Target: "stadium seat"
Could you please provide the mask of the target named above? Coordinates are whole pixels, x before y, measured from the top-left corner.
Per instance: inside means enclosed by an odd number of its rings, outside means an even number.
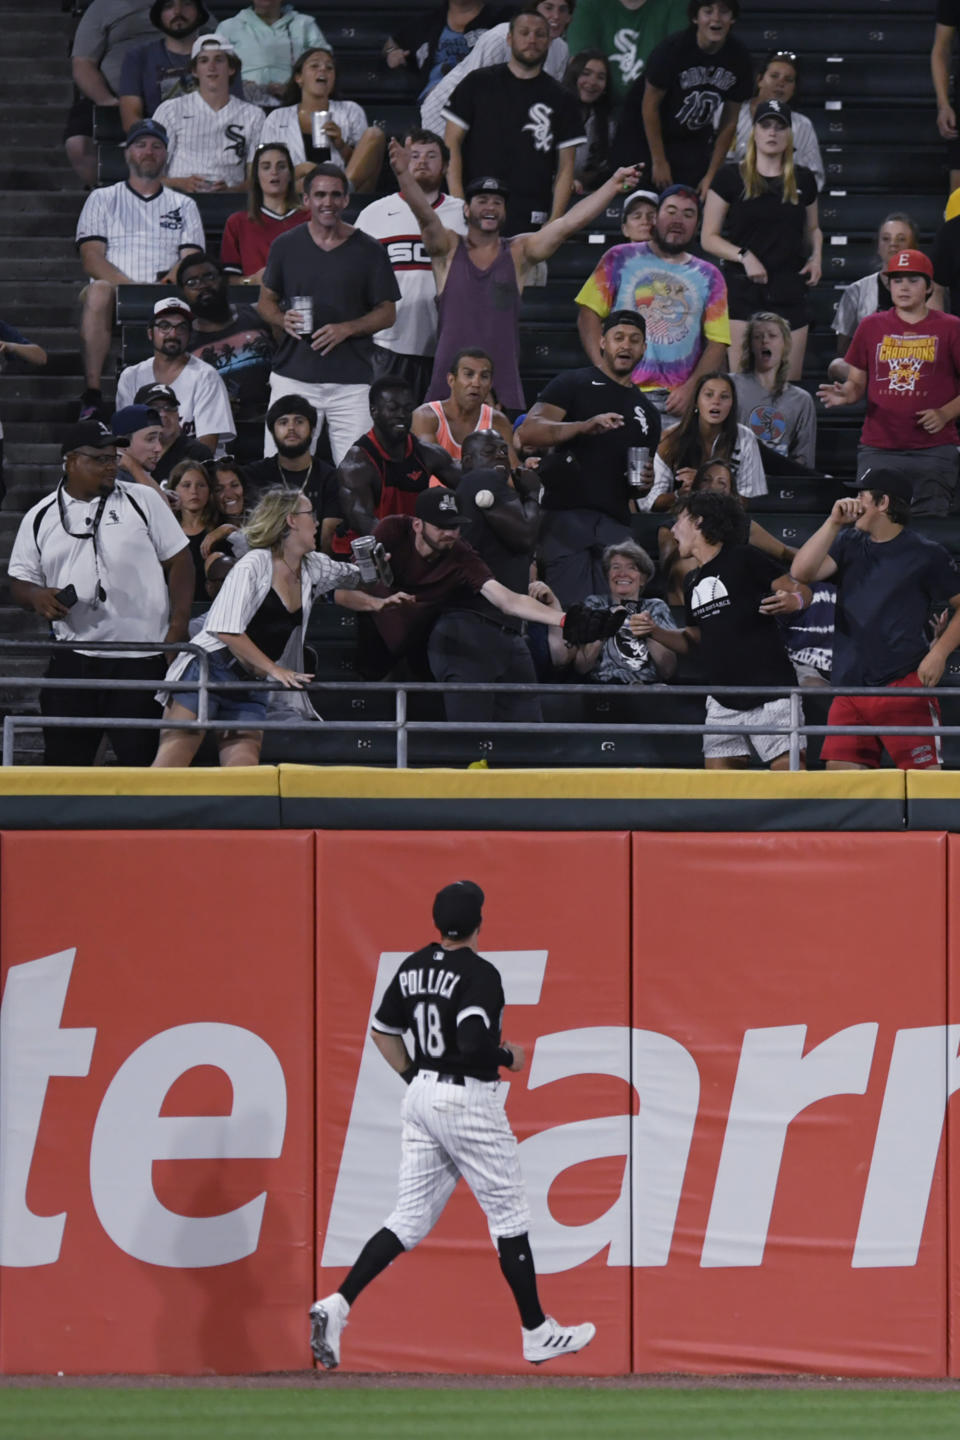
[[[854,96],[882,96],[885,104],[895,105],[899,102],[916,102],[917,95],[926,93],[930,88],[929,52],[927,48],[924,53],[904,55],[887,53],[873,55],[839,54],[832,49],[829,54],[804,57],[803,70],[803,99],[808,103],[833,99],[848,99]],[[832,31],[836,17],[832,15],[827,32]]]
[[[843,13],[851,8],[845,3],[830,11],[829,17],[809,12],[797,6],[782,15],[759,16],[745,11],[736,26],[736,36],[756,56],[781,49],[793,50],[801,56],[803,82],[805,86],[808,57],[821,55],[838,56],[928,56],[931,38],[928,27],[918,24],[914,14],[901,12],[877,18],[876,8],[857,14]]]

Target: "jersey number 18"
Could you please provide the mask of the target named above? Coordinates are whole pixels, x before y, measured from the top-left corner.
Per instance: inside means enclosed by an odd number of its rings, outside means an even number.
[[[420,1001],[414,1008],[413,1012],[416,1023],[420,1048],[423,1053],[435,1058],[444,1054],[444,1043],[439,1012],[435,1004]]]

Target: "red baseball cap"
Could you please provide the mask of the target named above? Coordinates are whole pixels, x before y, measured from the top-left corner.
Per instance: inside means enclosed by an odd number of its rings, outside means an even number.
[[[896,274],[907,275],[921,274],[933,280],[934,274],[932,261],[921,251],[914,249],[910,249],[901,251],[889,259],[885,272],[888,276]]]

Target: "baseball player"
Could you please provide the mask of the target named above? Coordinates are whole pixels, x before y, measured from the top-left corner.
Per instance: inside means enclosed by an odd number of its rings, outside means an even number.
[[[499,971],[474,951],[483,915],[484,892],[472,881],[458,881],[437,892],[432,916],[441,938],[404,959],[386,991],[373,1021],[372,1037],[381,1054],[409,1086],[402,1108],[402,1148],[397,1202],[384,1227],[371,1237],[338,1290],[310,1307],[310,1343],[315,1359],[330,1370],[339,1364],[342,1333],[355,1298],[381,1272],[430,1233],[462,1174],[485,1212],[502,1269],[521,1316],[523,1357],[534,1365],[584,1348],[596,1334],[592,1322],[565,1328],[542,1312],[528,1235],[530,1215],[519,1166],[517,1143],[503,1109],[507,1089],[497,1076],[500,1068],[519,1073],[526,1061],[522,1047],[500,1040],[504,995]],[[403,1036],[413,1033],[414,1059],[409,1056]]]

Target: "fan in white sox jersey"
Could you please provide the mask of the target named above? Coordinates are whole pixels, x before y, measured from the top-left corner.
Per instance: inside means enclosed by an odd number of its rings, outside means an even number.
[[[372,1038],[385,1059],[409,1085],[402,1107],[403,1129],[397,1204],[384,1226],[371,1237],[337,1291],[312,1305],[310,1342],[315,1359],[328,1369],[339,1365],[342,1333],[357,1295],[398,1256],[424,1239],[436,1222],[462,1175],[485,1212],[503,1273],[513,1293],[521,1319],[523,1358],[535,1364],[583,1349],[596,1334],[592,1323],[564,1328],[541,1310],[528,1234],[530,1215],[520,1170],[517,1143],[504,1112],[505,1087],[498,1077],[499,1068],[520,1072],[526,1060],[521,1046],[500,1041],[504,994],[498,970],[474,950],[482,918],[483,891],[471,881],[459,881],[438,891],[432,917],[442,939],[406,957],[389,985],[373,1020]],[[409,1030],[414,1038],[412,1061],[403,1038]]]

